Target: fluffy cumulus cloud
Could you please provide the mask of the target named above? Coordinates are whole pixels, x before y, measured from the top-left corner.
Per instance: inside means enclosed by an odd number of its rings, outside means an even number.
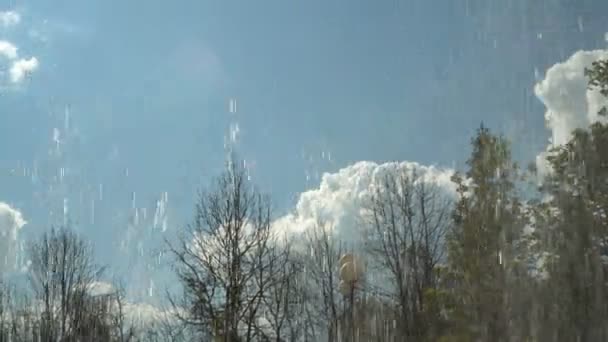
[[[39,65],[37,57],[32,57],[28,59],[21,59],[14,61],[10,69],[10,81],[13,83],[18,83],[22,82],[25,77],[33,72],[37,69]]]
[[[0,40],[0,55],[9,60],[12,60],[17,58],[17,49],[15,45],[10,42],[6,41]]]
[[[606,101],[597,90],[588,90],[588,80],[584,73],[584,69],[590,66],[595,61],[608,58],[608,50],[595,50],[593,51],[578,51],[565,61],[554,65],[548,69],[544,79],[535,86],[534,90],[537,97],[542,101],[546,108],[545,117],[547,128],[551,131],[551,135],[549,147],[556,146],[566,143],[570,139],[572,130],[579,128],[586,128],[592,123],[601,119],[597,114],[601,107],[606,105]],[[544,152],[537,157],[537,165],[541,173],[549,171],[548,166],[544,160],[548,152]]]
[[[413,162],[393,162],[381,164],[370,162],[358,162],[333,173],[327,173],[323,175],[319,188],[307,191],[301,194],[295,208],[294,212],[278,219],[274,223],[274,229],[279,232],[290,234],[301,234],[311,229],[319,222],[328,224],[334,235],[338,236],[346,241],[356,243],[357,231],[361,225],[360,219],[364,209],[369,202],[374,191],[374,187],[387,173],[396,172],[409,172],[416,171],[416,181],[429,183],[437,186],[448,194],[455,194],[455,186],[451,180],[452,170],[426,166]]]
[[[606,120],[598,115],[599,110],[604,106],[608,105],[608,101],[595,89],[588,89],[588,79],[584,74],[585,68],[590,67],[595,60],[608,59],[608,50],[594,50],[592,51],[578,51],[564,61],[556,64],[548,69],[543,80],[534,87],[535,94],[546,107],[545,118],[546,124],[551,133],[551,137],[546,151],[541,152],[537,157],[536,164],[541,178],[551,172],[551,168],[546,159],[551,148],[567,143],[570,139],[573,130],[581,128],[586,129],[590,124]],[[535,271],[541,278],[547,275],[539,271],[544,263],[547,255],[542,253],[534,257]],[[535,224],[533,220],[526,230],[532,233]],[[552,215],[556,213],[557,209],[553,208]]]
[[[19,249],[19,244],[18,235],[19,231],[26,223],[20,211],[3,202],[0,202],[0,271],[12,271],[16,269],[17,265],[17,253]]]
[[[39,60],[35,57],[19,57],[18,48],[15,44],[4,37],[3,30],[0,30],[0,69],[5,69],[9,71],[7,72],[0,71],[0,82],[9,84],[10,85],[17,85],[23,82],[26,78],[29,75],[38,69],[39,65]],[[5,12],[0,12],[0,28],[6,28],[14,26],[20,23],[21,18],[18,12],[12,11],[7,11]]]

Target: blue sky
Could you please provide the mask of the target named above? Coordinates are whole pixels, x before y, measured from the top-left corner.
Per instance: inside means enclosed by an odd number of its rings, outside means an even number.
[[[604,48],[608,2],[551,0],[540,1],[438,0],[177,1],[0,1],[0,11],[14,10],[21,15],[21,23],[1,32],[1,39],[11,40],[23,56],[36,56],[40,67],[18,87],[4,90],[0,99],[0,199],[18,206],[36,231],[50,223],[49,208],[60,207],[63,197],[69,198],[74,216],[82,216],[81,224],[107,253],[111,248],[103,244],[125,219],[117,213],[130,209],[133,191],[141,205],[154,202],[162,192],[168,191],[175,224],[183,223],[192,211],[194,192],[220,171],[225,157],[224,142],[231,120],[239,121],[239,155],[255,165],[252,174],[257,184],[272,195],[278,212],[289,210],[297,193],[319,185],[319,179],[306,179],[306,172],[333,171],[361,160],[383,161],[405,160],[459,167],[467,156],[469,138],[481,121],[516,141],[515,151],[522,160],[530,160],[545,146],[548,135],[543,122],[544,107],[533,95],[533,85],[548,67],[581,49]],[[72,170],[70,184],[48,190],[52,181],[32,183],[28,178],[9,175],[9,170],[22,165],[32,168],[35,163],[52,175],[62,166]],[[105,199],[96,208],[105,220],[85,225],[84,213],[90,209],[77,198],[96,192],[103,183]],[[62,157],[49,157],[54,128],[63,128],[66,106],[70,113],[70,133]],[[230,99],[237,100],[238,112],[232,120],[227,108]],[[331,153],[331,161],[320,157]],[[49,203],[39,199],[46,193]]]

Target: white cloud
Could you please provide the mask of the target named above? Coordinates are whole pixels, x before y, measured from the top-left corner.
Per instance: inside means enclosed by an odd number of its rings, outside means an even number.
[[[10,69],[10,79],[12,83],[20,83],[25,77],[33,72],[38,68],[39,64],[37,57],[32,57],[28,59],[21,59],[14,61]]]
[[[594,51],[578,51],[564,62],[556,64],[548,69],[544,79],[535,86],[535,95],[543,102],[547,109],[545,116],[548,128],[552,131],[552,143],[558,145],[563,144],[569,140],[571,131],[577,128],[585,128],[591,123],[598,120],[597,113],[605,101],[597,91],[588,89],[588,80],[584,73],[585,68],[591,66],[592,62],[608,57],[608,50],[596,50]]]
[[[4,78],[8,76],[8,81],[14,85],[21,83],[26,77],[28,75],[37,70],[39,66],[39,62],[36,57],[24,58],[19,58],[18,48],[14,43],[7,40],[0,40],[0,57],[4,56],[4,59],[8,60],[8,68],[0,68],[1,69],[8,69],[8,75],[5,71],[0,71],[0,77]],[[19,23],[21,19],[19,13],[12,11],[7,11],[5,12],[0,12],[0,27],[6,27],[13,26]],[[0,79],[1,84],[5,82]]]
[[[128,324],[140,326],[146,325],[152,323],[157,322],[169,315],[173,314],[173,310],[165,310],[152,304],[140,302],[134,302],[127,299],[123,299],[123,308]],[[89,295],[94,296],[101,296],[105,295],[118,294],[118,289],[113,284],[102,281],[95,281],[89,285],[88,290]]]
[[[274,229],[279,232],[291,234],[300,234],[314,227],[316,223],[320,221],[329,224],[332,230],[333,234],[349,242],[357,242],[357,230],[360,225],[360,219],[363,209],[371,198],[374,187],[383,176],[390,172],[410,172],[416,169],[418,181],[435,184],[440,188],[453,195],[456,189],[454,184],[451,180],[452,170],[426,166],[413,162],[394,162],[379,164],[372,162],[358,162],[333,173],[324,174],[319,188],[307,191],[301,194],[294,212],[278,219],[274,223]]]
[[[23,218],[21,212],[13,208],[4,202],[0,202],[0,271],[11,271],[16,269],[17,265],[17,252],[19,248],[18,233],[21,228],[27,223]]]
[[[89,286],[88,292],[91,296],[95,296],[108,295],[116,292],[115,288],[111,283],[97,281],[92,283]]]
[[[171,319],[174,314],[174,310],[165,310],[152,304],[127,302],[124,309],[127,322],[132,325],[138,327],[143,327],[151,324],[158,323],[168,318]]]
[[[137,331],[144,333],[146,328],[154,328],[154,325],[161,323],[175,323],[176,309],[166,309],[144,302],[135,302],[127,298],[121,298],[123,307],[122,308],[127,327],[133,327]],[[101,281],[97,281],[89,285],[88,292],[90,296],[99,296],[115,294],[119,294],[117,288],[111,283]],[[118,310],[118,302],[114,301],[112,303],[114,310]],[[182,316],[186,313],[182,310],[177,309]]]
[[[9,27],[14,26],[20,23],[21,19],[21,18],[20,14],[14,11],[0,11],[0,26],[5,28]]]
[[[599,110],[604,106],[608,105],[608,101],[595,89],[588,89],[588,79],[584,74],[584,70],[592,65],[595,60],[608,59],[608,50],[594,50],[592,51],[578,51],[564,61],[556,64],[548,69],[543,80],[536,84],[534,90],[535,94],[546,107],[545,118],[547,127],[551,132],[551,136],[547,150],[537,154],[536,163],[539,175],[539,182],[542,182],[544,176],[552,172],[551,166],[546,159],[550,154],[549,149],[567,143],[571,138],[573,129],[585,129],[590,125],[598,121],[605,122],[606,119],[598,116]],[[533,266],[533,273],[542,278],[547,276],[543,269],[549,253],[543,252],[532,256]],[[534,231],[536,223],[534,217],[526,228],[527,233]],[[559,212],[557,208],[551,208],[549,215],[555,215]],[[548,201],[552,198],[548,197],[542,201]],[[536,240],[532,239],[531,243],[536,244]]]
[[[15,45],[8,41],[2,40],[0,40],[0,55],[1,55],[8,59],[12,60],[16,58],[17,58],[17,48]]]
[[[608,50],[595,50],[593,51],[578,51],[565,61],[554,65],[548,69],[544,79],[535,86],[534,91],[536,96],[542,101],[546,108],[545,117],[547,127],[551,132],[551,137],[549,147],[556,146],[566,143],[570,139],[572,130],[579,128],[587,128],[590,124],[600,120],[597,114],[601,107],[608,104],[598,91],[588,89],[588,79],[584,74],[584,69],[592,64],[596,60],[608,58]],[[537,165],[540,173],[549,172],[549,167],[545,160],[546,152],[537,157]]]

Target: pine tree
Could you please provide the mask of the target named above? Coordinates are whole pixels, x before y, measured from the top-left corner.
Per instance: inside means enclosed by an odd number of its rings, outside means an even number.
[[[608,126],[601,122],[596,122],[587,129],[575,129],[569,142],[553,149],[547,159],[551,166],[552,172],[546,177],[542,190],[550,201],[546,204],[552,213],[545,225],[536,227],[542,237],[542,247],[548,255],[545,265],[549,278],[544,283],[544,299],[540,301],[544,314],[541,318],[542,328],[541,340],[603,341],[608,339],[608,331],[606,325],[608,317],[608,293],[606,287],[606,258],[608,254],[608,157]],[[596,88],[603,96],[608,96],[608,61],[597,61],[584,73],[589,79],[589,88]],[[601,117],[605,117],[607,113],[605,107],[598,113]]]
[[[608,238],[608,224],[606,219],[608,212],[608,127],[600,123],[591,125],[590,130],[577,130],[567,144],[556,149],[549,159],[554,172],[548,180],[546,190],[552,197],[551,205],[558,211],[557,224],[548,233],[547,247],[552,257],[548,265],[552,285],[549,290],[555,304],[551,319],[547,324],[560,323],[556,332],[558,339],[579,340],[606,340],[608,333],[606,326],[608,316],[606,287],[605,283],[606,257]]]
[[[508,290],[509,275],[514,265],[514,247],[519,238],[518,223],[520,205],[514,194],[514,185],[513,176],[518,167],[511,161],[509,145],[505,139],[494,135],[482,125],[472,141],[473,150],[470,159],[466,162],[469,168],[465,176],[456,174],[453,179],[458,188],[458,200],[453,216],[454,228],[448,238],[448,254],[450,271],[454,278],[453,289],[453,297],[456,306],[453,312],[454,325],[460,329],[459,334],[471,340],[496,341],[503,341],[507,335],[508,323]]]

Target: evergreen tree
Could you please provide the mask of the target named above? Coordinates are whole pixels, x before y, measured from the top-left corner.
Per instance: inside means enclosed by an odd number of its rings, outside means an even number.
[[[555,327],[554,337],[563,340],[602,341],[608,339],[608,330],[606,326],[608,315],[606,283],[606,260],[608,249],[608,158],[608,126],[600,121],[590,125],[588,130],[578,129],[573,132],[571,140],[566,144],[555,148],[548,159],[553,171],[545,184],[544,191],[551,196],[551,204],[556,210],[558,218],[556,223],[547,230],[545,244],[551,256],[547,264],[552,284],[547,289],[551,295],[552,303],[547,306],[548,316],[546,324]],[[601,94],[608,97],[608,61],[598,61],[585,71],[591,88],[598,88]],[[607,114],[604,107],[599,113],[601,118]]]
[[[459,331],[454,331],[465,340],[502,341],[506,339],[509,322],[509,300],[508,284],[511,279],[510,275],[515,268],[515,247],[519,238],[519,221],[521,207],[514,193],[514,184],[513,177],[517,169],[516,165],[512,162],[508,143],[504,138],[494,135],[482,125],[472,141],[473,150],[470,159],[466,162],[469,168],[464,177],[458,174],[452,177],[458,188],[458,201],[453,215],[454,229],[448,237],[448,250],[449,266],[453,279],[453,296],[455,307],[453,313],[454,325]]]

